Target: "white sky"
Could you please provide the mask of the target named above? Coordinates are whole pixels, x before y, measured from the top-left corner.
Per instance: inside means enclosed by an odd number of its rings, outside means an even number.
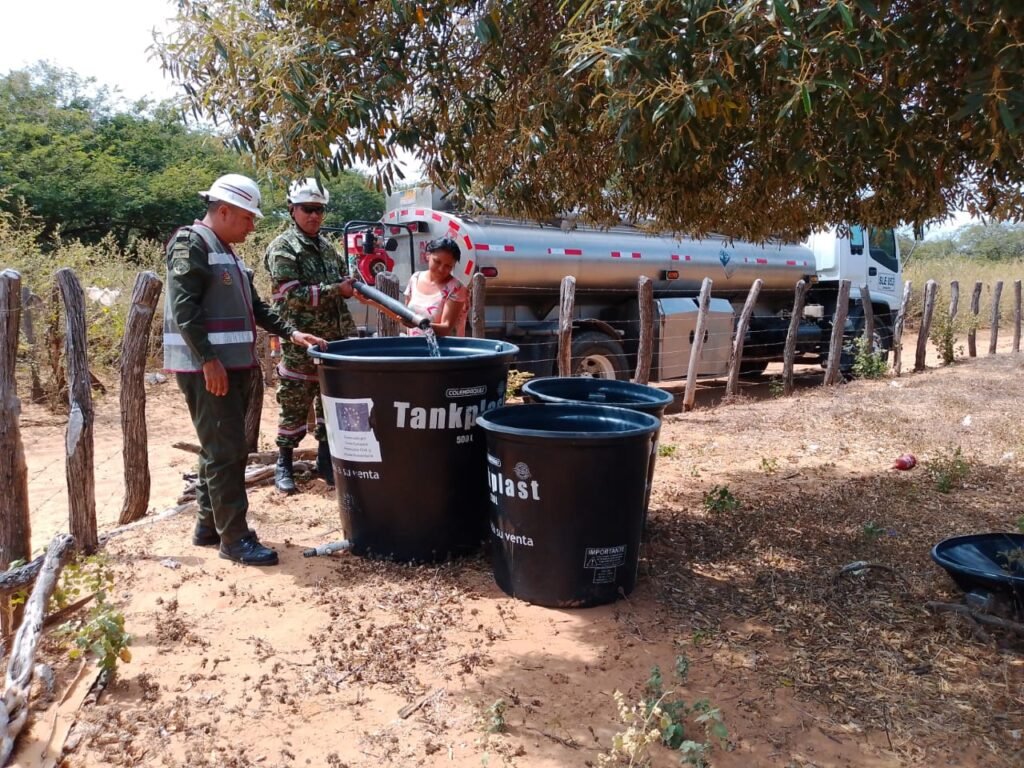
[[[125,99],[132,101],[145,97],[158,100],[175,96],[175,90],[170,79],[163,75],[158,60],[150,59],[146,49],[152,44],[152,29],[167,31],[171,26],[166,22],[176,14],[176,0],[124,0],[84,2],[80,0],[37,0],[33,2],[15,2],[7,0],[4,4],[0,26],[0,74],[27,67],[43,59],[61,68],[72,70],[84,77],[94,77],[100,85],[119,88]]]

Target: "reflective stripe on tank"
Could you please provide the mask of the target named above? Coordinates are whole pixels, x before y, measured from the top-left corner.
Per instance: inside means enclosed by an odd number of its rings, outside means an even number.
[[[291,370],[282,363],[280,363],[277,368],[278,373],[282,378],[294,380],[314,382],[318,382],[318,376],[315,374],[308,374]]]
[[[234,331],[232,332],[216,332],[208,333],[207,337],[211,344],[216,345],[221,345],[247,343],[251,343],[255,340],[252,331]],[[187,346],[183,336],[178,333],[164,333],[163,338],[163,342],[165,346]]]

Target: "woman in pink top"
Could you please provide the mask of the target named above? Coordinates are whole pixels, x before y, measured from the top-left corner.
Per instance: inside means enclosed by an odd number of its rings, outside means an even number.
[[[451,272],[462,256],[459,247],[450,237],[429,241],[426,247],[428,258],[428,269],[424,272],[417,272],[412,275],[404,293],[406,305],[416,313],[430,318],[432,328],[437,336],[464,335],[468,306],[466,289]],[[417,328],[408,330],[410,335],[422,335],[423,331]]]

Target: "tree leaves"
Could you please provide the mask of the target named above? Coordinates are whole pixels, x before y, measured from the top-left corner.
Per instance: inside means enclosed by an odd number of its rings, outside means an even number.
[[[788,234],[847,219],[888,226],[902,219],[920,223],[944,215],[954,200],[1013,219],[1024,215],[1024,162],[1019,130],[1024,122],[1024,21],[1009,0],[994,0],[979,11],[975,4],[907,4],[881,0],[746,0],[496,0],[414,4],[375,0],[357,4],[265,3],[248,0],[195,0],[182,6],[176,35],[157,46],[165,66],[192,87],[191,108],[228,123],[261,160],[290,170],[314,160],[330,167],[322,147],[337,146],[334,161],[370,163],[384,187],[395,178],[394,151],[415,152],[437,183],[458,186],[515,214],[547,218],[569,209],[594,222],[615,223],[622,217],[656,221],[658,226],[694,232],[723,231],[747,237]]]

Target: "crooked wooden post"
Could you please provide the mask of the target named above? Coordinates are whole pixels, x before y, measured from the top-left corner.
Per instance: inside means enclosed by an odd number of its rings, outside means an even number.
[[[1020,352],[1021,329],[1021,316],[1022,310],[1021,306],[1022,280],[1014,280],[1014,324],[1012,350],[1015,354]]]
[[[873,306],[871,302],[869,285],[863,284],[859,288],[864,318],[864,337],[866,344],[866,348],[872,355],[875,351],[874,346],[874,335],[875,323],[873,311]]]
[[[792,394],[794,388],[793,373],[800,324],[802,319],[806,296],[809,287],[807,282],[802,279],[796,283],[795,288],[794,302],[784,350],[783,385],[784,396],[788,396]]]
[[[980,299],[983,285],[981,281],[977,281],[974,286],[970,308],[972,317],[970,323],[967,336],[969,357],[977,357],[976,341],[978,318],[980,310]]]
[[[690,411],[694,408],[697,375],[704,342],[704,338],[707,321],[706,319],[709,307],[713,282],[710,278],[704,277],[698,300],[698,311],[693,340],[691,345],[686,382],[683,399],[683,410]]]
[[[475,338],[482,339],[486,337],[486,278],[482,273],[476,272],[471,279],[470,292],[470,304],[471,310],[470,321],[471,335]]]
[[[959,283],[956,279],[950,282],[950,296],[949,319],[950,326],[952,327],[958,314],[959,292]]]
[[[0,408],[0,511],[0,571],[4,571],[16,560],[29,560],[31,556],[31,535],[27,483],[27,468],[19,424],[21,403],[17,393],[16,366],[21,305],[21,276],[15,270],[4,270],[0,275]],[[0,597],[0,629],[6,637],[14,628],[7,594]]]
[[[56,273],[56,287],[65,308],[66,326],[65,347],[68,375],[69,419],[66,436],[66,450],[67,456],[66,473],[68,488],[71,532],[81,552],[92,553],[98,545],[95,492],[93,423],[94,413],[90,386],[83,290],[71,268],[63,268]]]
[[[919,331],[917,341],[914,371],[917,372],[926,370],[926,361],[927,347],[932,323],[937,291],[937,284],[935,280],[928,280],[925,285],[924,296],[924,302],[921,325]]]
[[[912,283],[908,279],[904,284],[903,295],[901,305],[894,323],[893,342],[893,369],[895,376],[899,377],[901,373],[902,357],[902,338],[912,293]]]
[[[374,287],[396,301],[400,301],[400,286],[398,276],[390,272],[384,272],[377,275]],[[378,311],[377,319],[379,336],[386,337],[394,337],[400,334],[400,322],[388,313],[382,311]]]
[[[757,278],[754,282],[749,291],[737,325],[732,347],[726,389],[726,396],[733,396],[737,394],[739,374],[742,362],[743,350],[745,338],[750,319],[760,291],[763,285],[763,280]]]
[[[572,329],[574,309],[575,278],[571,276],[565,276],[561,283],[558,347],[558,376],[572,376]]]
[[[148,356],[150,331],[154,312],[162,290],[162,281],[151,271],[139,273],[134,286],[121,349],[120,400],[125,486],[125,496],[118,522],[123,525],[144,517],[147,510],[150,495],[151,479],[148,461],[148,438],[146,421],[145,365]],[[257,375],[255,379],[263,380]]]
[[[989,352],[990,356],[996,354],[997,348],[1000,314],[1000,307],[1001,295],[1004,281],[1000,280],[995,283],[992,302],[991,321]]]
[[[22,332],[29,347],[29,363],[31,378],[31,387],[30,402],[39,404],[45,401],[46,397],[41,381],[39,369],[39,353],[35,328],[35,312],[44,305],[40,297],[32,293],[28,286],[22,286],[21,293],[22,321]]]
[[[634,377],[634,381],[639,384],[648,384],[653,356],[654,336],[654,310],[653,281],[647,276],[641,276],[638,281],[639,323],[639,342],[637,356],[637,365]]]
[[[825,376],[823,382],[823,386],[832,386],[839,382],[840,374],[840,365],[842,354],[845,325],[849,310],[849,299],[851,284],[850,280],[840,280],[839,285],[839,291],[837,299],[837,303],[833,317],[828,358]]]

